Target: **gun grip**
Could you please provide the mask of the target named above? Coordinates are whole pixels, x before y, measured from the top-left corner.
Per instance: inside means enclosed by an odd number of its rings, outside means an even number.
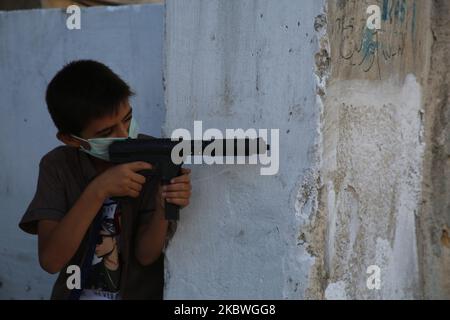
[[[180,207],[177,205],[165,201],[165,216],[166,220],[173,220],[178,221],[179,219],[179,215]],[[163,178],[162,183],[164,185],[168,185],[170,184],[170,180],[164,180]]]
[[[168,203],[166,200],[165,203],[165,216],[166,220],[173,220],[178,221],[179,219],[179,210],[180,210],[179,206],[175,205],[176,204]]]

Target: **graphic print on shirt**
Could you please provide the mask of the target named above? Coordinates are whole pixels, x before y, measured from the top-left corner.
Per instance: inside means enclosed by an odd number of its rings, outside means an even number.
[[[108,298],[115,297],[114,293],[119,292],[120,274],[121,269],[120,260],[119,244],[120,228],[121,224],[120,220],[121,212],[120,207],[117,202],[108,199],[104,203],[101,210],[102,217],[101,220],[101,225],[95,248],[95,252],[93,257],[91,269],[87,280],[85,289],[89,289],[94,290],[97,295],[102,295]]]

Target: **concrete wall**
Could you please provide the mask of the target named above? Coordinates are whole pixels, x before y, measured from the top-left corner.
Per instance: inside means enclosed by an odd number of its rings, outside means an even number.
[[[450,15],[449,6],[442,1],[386,0],[374,1],[382,10],[381,30],[370,31],[366,26],[366,4],[362,1],[329,1],[327,35],[329,42],[329,64],[323,119],[323,186],[321,190],[321,214],[328,225],[323,236],[324,248],[316,251],[323,259],[323,264],[315,266],[327,274],[325,297],[358,299],[363,298],[403,299],[420,298],[450,298],[449,277],[448,223],[450,216],[448,181],[448,139],[444,138],[448,136],[448,62],[444,57],[448,44],[449,26],[445,24]],[[370,264],[381,267],[381,291],[367,291],[365,270]]]
[[[419,233],[418,249],[419,249],[422,290],[425,297],[440,299],[445,298],[450,300],[450,95],[450,65],[448,61],[448,52],[450,52],[450,2],[442,0],[434,1],[430,9],[431,13],[430,29],[433,35],[433,42],[431,48],[431,56],[429,60],[429,69],[423,81],[424,91],[424,107],[426,111],[424,118],[424,127],[426,148],[424,157],[422,191],[422,205],[418,221]]]
[[[47,83],[64,64],[75,59],[95,59],[107,64],[130,84],[138,95],[132,100],[142,132],[159,136],[164,115],[162,80],[162,48],[164,7],[160,5],[122,6],[116,9],[104,8],[82,9],[80,30],[67,30],[66,23],[67,16],[63,10],[40,10],[13,12],[0,12],[0,95],[2,99],[1,107],[0,144],[0,207],[1,211],[0,226],[0,299],[14,299],[25,298],[36,299],[49,297],[53,279],[40,269],[37,259],[37,239],[20,231],[17,225],[35,191],[39,159],[47,152],[60,143],[55,138],[56,131],[47,112],[44,98]]]
[[[330,74],[324,99],[325,103],[323,129],[324,139],[323,186],[321,192],[322,213],[327,221],[327,229],[324,235],[324,248],[317,253],[324,258],[322,267],[328,276],[325,282],[325,298],[419,298],[419,276],[416,229],[415,223],[421,198],[422,162],[424,149],[423,132],[423,90],[419,82],[425,65],[429,29],[425,28],[429,15],[426,2],[400,1],[377,1],[382,10],[381,30],[369,30],[366,25],[366,12],[367,4],[362,1],[330,1],[328,7],[328,35],[330,47]],[[381,268],[381,290],[368,290],[366,284],[367,277],[366,270],[372,264]]]
[[[385,0],[372,1],[381,8],[381,30],[370,30],[366,27],[368,2],[329,0],[324,4],[317,1],[189,1],[173,0],[167,2],[166,33],[166,135],[179,126],[191,129],[193,120],[202,120],[206,128],[280,128],[280,173],[273,177],[262,177],[250,167],[196,167],[193,176],[194,193],[191,207],[183,212],[179,229],[167,253],[166,298],[283,298],[378,299],[449,298],[449,248],[448,135],[448,79],[449,7],[444,1]],[[367,286],[369,266],[380,267],[381,290],[370,290]]]
[[[306,298],[305,290],[309,285],[309,273],[315,259],[298,238],[300,228],[314,215],[317,204],[317,177],[320,109],[316,100],[316,79],[314,73],[314,55],[318,48],[313,19],[322,11],[322,1],[243,1],[197,0],[193,1],[166,1],[166,66],[165,73],[167,114],[164,128],[167,135],[175,128],[193,129],[193,120],[203,120],[203,128],[244,128],[280,128],[280,170],[277,176],[260,176],[258,166],[197,166],[193,168],[193,196],[190,207],[183,211],[178,230],[167,252],[165,297],[170,299],[187,298],[195,299],[210,298]]]

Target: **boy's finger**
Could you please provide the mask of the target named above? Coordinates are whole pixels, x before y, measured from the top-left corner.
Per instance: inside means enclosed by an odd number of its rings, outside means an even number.
[[[142,189],[142,185],[138,183],[131,181],[128,186],[129,186],[129,188],[135,191],[140,192]]]
[[[185,207],[190,204],[188,199],[174,198],[166,198],[167,202],[177,205],[181,207]]]
[[[176,184],[165,185],[162,190],[165,191],[190,191],[191,189],[191,185],[186,183],[174,183]]]
[[[190,174],[191,173],[191,169],[187,168],[181,168],[181,173],[184,174]]]
[[[184,191],[180,192],[163,192],[163,194],[162,194],[164,198],[173,198],[188,199],[190,196],[191,195],[189,191]]]
[[[140,184],[144,184],[146,181],[146,177],[140,174],[136,173],[133,172],[130,176],[131,180]]]
[[[130,197],[134,198],[138,198],[139,196],[139,192],[136,191],[130,188],[128,194]]]
[[[142,170],[148,170],[153,168],[152,165],[146,162],[140,161],[136,162],[133,162],[128,164],[129,168],[134,172]]]
[[[184,174],[184,175],[179,176],[172,179],[171,182],[172,184],[177,183],[189,182],[190,180],[190,176],[188,174]]]

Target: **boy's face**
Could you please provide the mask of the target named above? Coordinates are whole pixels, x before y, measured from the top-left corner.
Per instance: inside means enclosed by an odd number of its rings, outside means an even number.
[[[81,138],[88,139],[98,138],[115,137],[119,138],[122,137],[128,137],[128,130],[130,125],[132,114],[132,110],[128,100],[119,106],[117,113],[93,120],[89,123],[87,125],[81,133]]]
[[[109,115],[93,120],[89,123],[86,126],[80,134],[80,137],[84,139],[104,138],[111,137],[117,138],[128,137],[128,132],[131,121],[132,114],[132,110],[128,100],[125,100],[119,107],[115,114]],[[62,134],[58,133],[57,138],[66,144],[73,147],[79,148],[81,143],[83,142],[67,134]]]

